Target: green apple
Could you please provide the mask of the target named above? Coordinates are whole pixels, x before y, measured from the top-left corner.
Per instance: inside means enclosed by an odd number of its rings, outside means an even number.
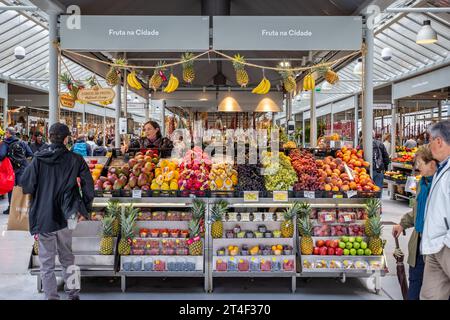
[[[367,243],[363,241],[363,243],[362,241],[360,245],[361,249],[367,249]]]
[[[352,256],[356,255],[356,251],[357,253],[356,249],[352,248],[350,251],[350,255],[354,255]]]
[[[349,249],[344,249],[343,252],[344,255],[349,255],[350,253]]]
[[[346,245],[346,249],[352,249],[353,248],[353,244],[349,242],[347,242]]]
[[[357,237],[356,238],[356,242],[357,242],[361,243],[363,240],[363,238],[359,236]]]
[[[349,242],[351,242],[351,243],[355,242],[355,237],[349,237]]]
[[[367,248],[368,249],[365,249],[364,253],[366,254],[364,255],[370,256],[372,254],[371,250]]]
[[[341,249],[345,249],[346,247],[346,243],[341,241],[339,242],[339,246]]]
[[[349,240],[350,239],[346,236],[343,236],[341,239],[342,242],[347,243]]]
[[[356,250],[360,249],[360,243],[358,242],[354,242],[353,244],[353,248],[358,249]]]
[[[365,251],[362,249],[358,249],[357,251],[357,255],[364,255]]]

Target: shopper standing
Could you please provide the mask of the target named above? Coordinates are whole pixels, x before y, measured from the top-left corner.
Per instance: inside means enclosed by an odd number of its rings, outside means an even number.
[[[421,253],[426,256],[425,261],[424,278],[420,298],[424,300],[429,300],[438,299],[445,300],[449,299],[450,293],[450,212],[449,206],[450,201],[450,120],[446,120],[435,124],[430,128],[430,148],[434,158],[439,162],[439,166],[433,180],[425,211],[425,221],[421,246]]]
[[[386,133],[383,140],[383,145],[384,145],[386,150],[391,157],[392,152],[391,147],[391,135],[388,133]]]
[[[90,156],[92,153],[90,146],[86,143],[84,134],[80,134],[78,137],[78,138],[70,150],[84,157],[86,156]]]
[[[57,254],[63,268],[63,274],[66,285],[65,289],[71,300],[79,300],[79,288],[68,288],[67,281],[70,276],[68,268],[74,265],[74,256],[72,252],[72,232],[68,227],[68,220],[81,215],[87,218],[91,209],[94,196],[93,181],[88,166],[81,156],[69,151],[66,146],[70,132],[66,124],[56,123],[49,129],[50,143],[49,147],[37,153],[31,164],[25,171],[23,176],[22,185],[24,192],[33,196],[29,214],[30,230],[31,235],[39,235],[39,258],[41,265],[41,273],[43,288],[46,299],[55,300],[59,299],[55,271],[55,259]],[[80,177],[81,192],[77,182]]]
[[[406,148],[413,149],[411,148],[416,148],[417,146],[417,141],[411,138],[410,138],[404,143],[404,147]]]
[[[22,141],[17,137],[15,129],[12,127],[8,127],[5,133],[5,138],[0,145],[0,161],[2,161],[5,157],[9,158],[13,167],[15,175],[15,185],[20,185],[22,175],[24,171],[28,164],[27,158],[32,157],[33,154],[28,144]],[[11,201],[12,191],[8,193],[8,201],[10,205]],[[9,207],[8,205],[8,209],[3,212],[3,214],[9,214]]]
[[[95,139],[94,135],[89,135],[88,137],[88,141],[86,143],[89,145],[90,149],[90,153],[87,155],[92,156],[93,156],[93,154],[96,148],[98,147],[94,140]]]
[[[415,156],[415,165],[422,177],[418,185],[416,201],[413,211],[406,214],[401,218],[400,224],[394,226],[392,232],[395,239],[405,230],[409,228],[414,227],[408,246],[409,281],[408,300],[419,300],[420,292],[422,285],[424,269],[424,262],[423,257],[420,253],[420,244],[424,225],[425,209],[434,174],[437,169],[437,162],[433,157],[429,145],[425,145],[419,148]]]
[[[48,146],[44,141],[43,143],[43,138],[42,133],[38,132],[34,133],[35,141],[31,143],[30,147],[33,153],[34,154],[44,148],[48,147]]]
[[[382,191],[383,185],[384,173],[388,168],[390,161],[389,154],[388,154],[384,145],[381,141],[375,139],[375,132],[373,132],[373,178],[374,182]]]

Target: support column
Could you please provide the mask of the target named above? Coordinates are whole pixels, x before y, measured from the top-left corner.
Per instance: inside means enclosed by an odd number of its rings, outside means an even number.
[[[333,107],[333,103],[331,103],[331,114],[330,118],[332,119],[330,119],[331,123],[331,135],[335,134],[334,133],[334,118]]]
[[[120,148],[121,143],[120,138],[119,124],[119,120],[121,116],[121,84],[119,84],[114,87],[115,93],[114,103],[115,109],[115,140],[115,148]]]
[[[55,44],[58,40],[57,34],[58,26],[58,14],[53,12],[49,12],[49,20],[48,24],[49,30],[49,126],[55,123],[59,122],[59,104],[58,97],[59,93],[58,82],[58,52]]]
[[[149,121],[149,115],[150,103],[150,99],[149,95],[147,95],[146,100],[144,107],[145,121],[145,122]]]
[[[86,104],[83,104],[82,122],[82,133],[86,134],[85,130],[86,122]]]
[[[288,134],[288,126],[290,119],[291,121],[292,107],[292,98],[290,93],[286,93],[285,95],[286,107],[285,113],[286,121],[286,134]]]
[[[166,103],[164,99],[161,108],[161,126],[160,124],[161,132],[161,133],[164,138],[166,136],[165,127],[165,113]]]
[[[438,113],[439,111],[438,116],[439,118],[438,119],[439,123],[442,119],[442,104],[440,99],[438,102]]]
[[[305,131],[306,133],[305,128],[305,114],[303,111],[302,116],[302,144],[304,148],[305,146]]]
[[[317,129],[316,108],[316,103],[315,90],[311,90],[310,103],[311,107],[310,116],[310,147],[314,149],[317,145]]]
[[[8,98],[9,100],[8,93],[8,82],[5,81],[5,90],[4,95],[3,114],[3,128],[6,130],[8,126]]]
[[[392,105],[392,109],[391,116],[392,114],[391,124],[391,150],[388,150],[388,151],[391,156],[393,155],[395,151],[397,132],[397,102],[395,101],[393,101]]]
[[[105,146],[105,148],[107,143],[106,140],[106,106],[104,106],[103,111],[104,109],[103,122],[103,146]]]
[[[365,30],[366,35],[365,39],[367,51],[364,60],[364,99],[362,117],[363,146],[365,158],[366,161],[370,163],[371,176],[373,176],[372,172],[373,170],[373,96],[373,72],[374,50],[374,37],[373,30],[367,27]]]
[[[359,130],[358,125],[359,119],[358,104],[359,106],[358,95],[359,94],[355,94],[354,99],[354,106],[355,104],[354,113],[354,147],[358,146],[359,138],[358,133],[359,135]]]

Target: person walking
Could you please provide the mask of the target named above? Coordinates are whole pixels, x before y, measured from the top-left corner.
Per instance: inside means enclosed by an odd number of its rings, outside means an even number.
[[[15,185],[20,185],[22,175],[24,171],[28,164],[27,158],[34,156],[28,144],[21,140],[17,137],[15,129],[12,127],[6,128],[5,138],[0,145],[0,161],[2,161],[5,157],[9,158],[13,167],[15,175]],[[12,191],[8,193],[8,200],[9,204],[7,209],[2,214],[9,214],[9,206],[11,202]]]
[[[86,143],[84,134],[80,134],[78,137],[78,138],[70,150],[84,157],[92,155],[92,152],[90,147],[88,143]]]
[[[74,219],[81,216],[88,218],[94,196],[94,184],[88,166],[81,156],[68,150],[66,146],[70,132],[66,124],[56,123],[50,127],[49,134],[51,143],[49,147],[38,152],[23,174],[22,185],[24,193],[33,195],[29,213],[30,234],[39,236],[39,258],[41,265],[41,274],[43,289],[47,300],[58,300],[57,285],[55,273],[55,260],[57,253],[62,266],[64,279],[66,283],[65,289],[70,300],[79,300],[79,288],[69,286],[67,281],[71,275],[69,267],[74,266],[74,256],[72,250],[72,232],[68,227],[68,220]],[[80,188],[77,182],[80,178]]]
[[[421,251],[425,258],[425,263],[423,283],[420,295],[420,300],[448,300],[450,296],[450,213],[449,205],[450,199],[450,120],[446,120],[435,124],[430,128],[430,149],[434,158],[440,162],[437,171],[434,176],[425,210],[425,220],[421,245]]]
[[[417,195],[415,205],[412,211],[404,215],[401,219],[400,223],[394,226],[392,232],[394,237],[398,238],[403,231],[414,226],[408,245],[409,282],[409,286],[407,300],[419,300],[420,292],[422,285],[424,269],[424,262],[423,257],[420,252],[420,245],[424,224],[425,209],[434,174],[437,169],[437,162],[433,157],[429,145],[425,145],[419,148],[415,156],[415,165],[419,173],[422,177],[417,188]]]
[[[388,168],[390,161],[389,155],[387,152],[385,147],[383,143],[375,138],[375,132],[373,132],[373,179],[375,184],[382,190],[383,188],[384,173]]]
[[[34,154],[44,148],[48,147],[48,146],[44,141],[43,143],[43,138],[42,133],[38,132],[34,133],[35,141],[31,143],[30,147],[33,153]]]
[[[93,134],[92,134],[88,136],[88,141],[86,143],[89,145],[90,149],[90,153],[87,155],[92,156],[93,156],[93,154],[96,148],[98,147],[95,141],[94,140],[95,138]]]
[[[392,155],[391,144],[391,135],[388,133],[387,133],[384,135],[383,144],[384,145],[386,150],[390,157]]]

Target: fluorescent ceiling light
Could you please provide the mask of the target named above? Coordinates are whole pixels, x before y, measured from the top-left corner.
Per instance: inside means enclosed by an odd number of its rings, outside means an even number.
[[[436,42],[437,42],[437,34],[435,30],[431,27],[431,21],[429,20],[423,20],[423,25],[419,31],[416,38],[416,43],[419,44],[432,44]]]

